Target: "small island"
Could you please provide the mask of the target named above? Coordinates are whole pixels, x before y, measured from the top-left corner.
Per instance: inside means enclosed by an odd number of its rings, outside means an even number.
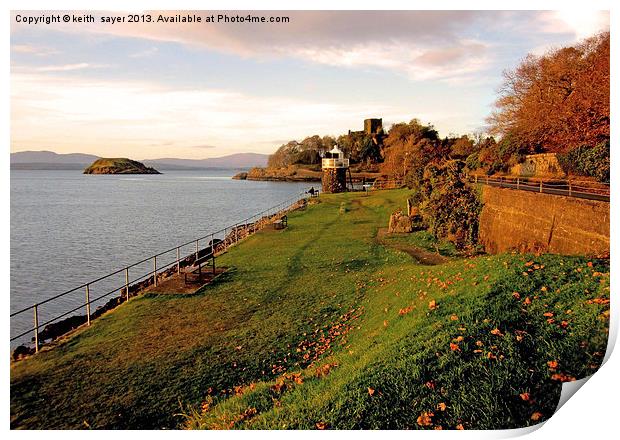
[[[162,174],[154,168],[145,166],[143,163],[126,158],[99,158],[83,171],[84,174]]]

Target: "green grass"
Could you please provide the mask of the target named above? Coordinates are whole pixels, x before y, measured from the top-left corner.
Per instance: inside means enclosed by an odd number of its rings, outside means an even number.
[[[289,227],[282,231],[262,231],[229,251],[219,262],[232,270],[197,295],[184,297],[169,295],[139,297],[95,321],[93,326],[56,348],[11,366],[11,424],[12,428],[306,428],[419,428],[418,417],[424,412],[433,412],[428,428],[508,428],[533,424],[532,413],[541,412],[540,422],[554,413],[561,386],[552,374],[581,378],[597,370],[607,345],[608,305],[602,300],[609,297],[608,261],[588,261],[580,257],[500,255],[454,260],[440,266],[426,267],[414,264],[407,254],[376,244],[376,228],[383,227],[391,211],[405,203],[406,190],[380,191],[367,198],[353,194],[321,195],[321,202],[289,216]],[[529,400],[521,400],[520,393],[529,393]],[[553,371],[546,362],[559,362]]]
[[[411,246],[416,246],[420,248],[433,253],[437,253],[442,256],[453,257],[459,256],[459,252],[451,242],[436,239],[432,234],[425,230],[420,230],[407,234],[386,235],[385,239],[388,244]]]

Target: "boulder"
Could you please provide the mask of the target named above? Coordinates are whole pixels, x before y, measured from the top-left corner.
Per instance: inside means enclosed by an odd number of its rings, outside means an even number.
[[[399,210],[391,214],[388,229],[388,233],[409,233],[413,231],[413,223],[412,218],[404,214]]]

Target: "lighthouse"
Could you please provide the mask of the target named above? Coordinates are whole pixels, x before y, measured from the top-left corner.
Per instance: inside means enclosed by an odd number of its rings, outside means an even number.
[[[346,190],[346,174],[349,167],[349,159],[344,157],[344,153],[336,146],[330,151],[325,153],[325,155],[322,160],[322,169],[323,173],[322,178],[322,191],[325,193],[338,193]]]

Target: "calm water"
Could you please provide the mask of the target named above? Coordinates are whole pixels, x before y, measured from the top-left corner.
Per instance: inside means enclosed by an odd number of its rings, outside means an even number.
[[[231,180],[231,171],[171,171],[161,175],[124,176],[118,175],[84,175],[77,171],[33,171],[11,170],[11,312],[18,310],[160,252],[235,223],[300,193],[310,186],[306,183],[257,182]],[[84,302],[85,291],[81,290],[58,300],[40,306],[40,323]],[[124,273],[95,285],[91,289],[91,299],[123,285]],[[11,336],[16,335],[32,327],[32,311],[11,318]],[[152,261],[131,270],[130,280],[152,269]],[[174,252],[158,259],[158,267],[175,259]],[[191,254],[194,244],[181,249],[183,255]],[[105,303],[106,297],[92,307]],[[201,247],[207,246],[208,242],[201,242]]]

